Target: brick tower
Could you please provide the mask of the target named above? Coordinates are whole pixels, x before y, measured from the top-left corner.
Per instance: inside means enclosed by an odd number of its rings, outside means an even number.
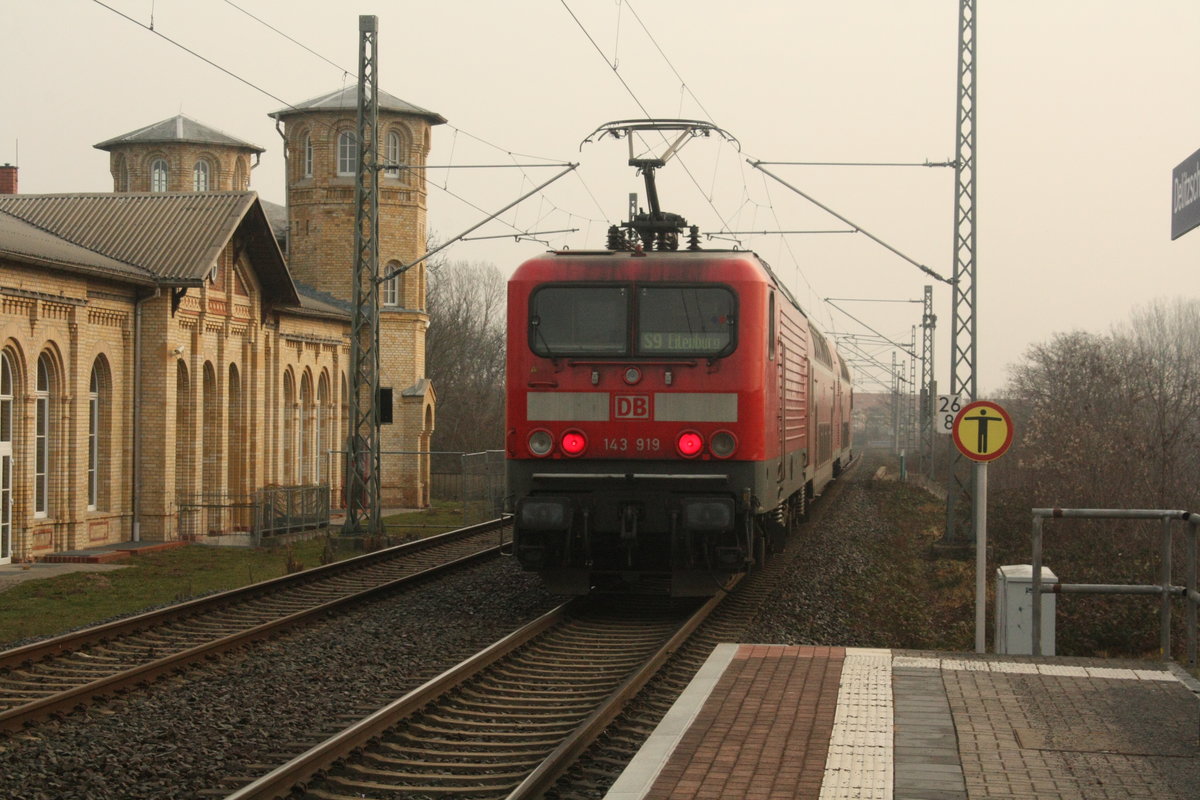
[[[288,264],[295,281],[348,304],[353,300],[357,89],[351,86],[270,114],[282,123],[287,155]],[[382,501],[385,506],[423,507],[429,504],[429,466],[427,453],[434,422],[435,396],[425,373],[425,337],[429,319],[425,309],[426,266],[422,262],[381,287],[379,387],[393,390],[393,423],[382,425]],[[383,170],[378,179],[379,264],[382,271],[409,264],[426,252],[427,199],[424,169],[394,169]],[[441,115],[416,107],[381,90],[378,98],[380,139],[376,148],[383,162],[423,167],[430,148],[432,126],[447,122]]]

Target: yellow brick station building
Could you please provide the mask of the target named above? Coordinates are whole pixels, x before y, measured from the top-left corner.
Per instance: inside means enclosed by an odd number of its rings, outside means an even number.
[[[245,501],[263,487],[329,486],[333,506],[341,505],[341,459],[347,428],[350,307],[353,273],[354,182],[356,97],[353,87],[272,114],[282,126],[288,168],[286,209],[263,202],[248,186],[261,149],[180,115],[95,145],[109,153],[113,193],[25,195],[18,192],[16,167],[0,166],[0,564],[128,540],[169,541],[248,529],[253,523]],[[384,506],[424,507],[429,503],[428,455],[437,401],[425,374],[425,265],[416,264],[381,290],[380,385],[394,390],[394,422],[382,428]],[[413,264],[426,250],[425,171],[396,168],[380,176],[380,269]],[[380,155],[391,164],[424,165],[432,127],[445,119],[380,92]]]

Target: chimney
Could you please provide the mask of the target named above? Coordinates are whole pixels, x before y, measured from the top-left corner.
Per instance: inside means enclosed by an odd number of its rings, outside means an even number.
[[[5,163],[0,169],[0,194],[18,194],[18,167]]]

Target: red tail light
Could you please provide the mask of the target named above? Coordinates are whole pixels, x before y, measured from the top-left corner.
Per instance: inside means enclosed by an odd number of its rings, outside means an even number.
[[[685,457],[690,458],[697,456],[703,448],[703,439],[700,434],[694,431],[684,431],[677,437],[677,449],[680,454]]]
[[[571,456],[578,456],[586,450],[587,444],[587,440],[583,433],[572,430],[564,433],[560,441],[561,448],[566,455]]]

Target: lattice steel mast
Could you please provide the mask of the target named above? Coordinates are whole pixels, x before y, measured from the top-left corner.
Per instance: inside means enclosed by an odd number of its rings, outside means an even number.
[[[346,468],[346,517],[343,527],[343,534],[377,533],[381,530],[380,509],[380,425],[377,404],[379,377],[378,234],[378,183],[377,154],[378,100],[376,64],[377,42],[377,16],[359,16],[360,40],[357,107],[357,137],[355,253],[351,332],[348,458]]]
[[[960,0],[956,156],[956,191],[954,237],[954,266],[951,287],[953,299],[953,318],[951,332],[951,355],[950,394],[964,394],[972,400],[978,399],[976,367],[976,230],[975,225],[976,191],[975,175],[976,157],[975,0]],[[951,467],[948,479],[948,505],[946,541],[959,544],[966,538],[956,533],[956,504],[959,497],[974,498],[974,488],[958,474],[965,460],[957,451],[952,441],[947,441]]]
[[[927,284],[924,289],[922,324],[922,345],[920,358],[922,373],[919,387],[920,399],[918,415],[920,435],[920,452],[922,460],[922,471],[932,479],[934,471],[934,445],[933,416],[935,399],[937,394],[934,373],[934,336],[936,329],[936,316],[933,312],[933,287]]]

